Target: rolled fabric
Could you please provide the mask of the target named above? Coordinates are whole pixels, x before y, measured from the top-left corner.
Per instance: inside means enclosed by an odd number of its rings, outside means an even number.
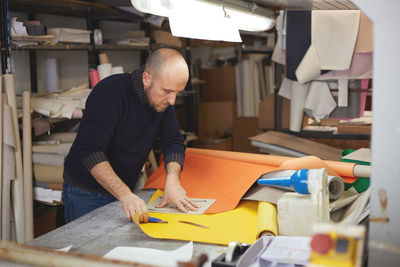
[[[102,64],[98,66],[99,77],[100,79],[101,80],[111,75],[111,73],[112,65],[109,63],[104,63],[106,64]]]

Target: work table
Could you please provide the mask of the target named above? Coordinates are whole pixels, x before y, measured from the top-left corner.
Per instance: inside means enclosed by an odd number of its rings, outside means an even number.
[[[27,244],[38,246],[57,249],[67,247],[73,244],[71,251],[102,256],[117,246],[141,247],[165,250],[173,250],[187,243],[187,241],[160,239],[152,238],[143,233],[141,229],[135,223],[127,220],[122,209],[120,201],[116,201],[93,211],[65,225],[35,239]],[[213,260],[226,250],[226,246],[201,243],[194,243],[193,258],[200,256],[202,254],[207,254],[209,260],[205,266],[211,266],[210,259]],[[147,203],[156,190],[140,190],[135,193]]]

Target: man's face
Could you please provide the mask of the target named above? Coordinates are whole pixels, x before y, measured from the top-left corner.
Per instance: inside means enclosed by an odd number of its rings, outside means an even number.
[[[183,91],[188,80],[184,81],[178,77],[174,77],[174,79],[170,79],[167,74],[160,74],[155,77],[144,71],[143,76],[144,89],[148,99],[150,106],[154,108],[158,112],[163,112],[170,105],[174,105],[178,93]]]

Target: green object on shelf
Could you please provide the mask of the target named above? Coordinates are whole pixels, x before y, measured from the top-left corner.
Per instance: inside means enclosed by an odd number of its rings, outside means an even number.
[[[369,188],[370,184],[370,178],[366,177],[358,177],[356,181],[350,184],[349,183],[345,183],[345,190],[347,190],[352,187],[354,187],[358,193],[364,192],[365,191]],[[354,160],[344,159],[343,157],[355,151],[356,150],[350,149],[344,149],[341,153],[341,161],[344,162],[357,163],[357,164],[370,166],[370,163],[368,162]]]

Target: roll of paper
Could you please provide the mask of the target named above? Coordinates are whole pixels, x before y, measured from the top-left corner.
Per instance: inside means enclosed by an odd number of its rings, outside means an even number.
[[[90,70],[89,73],[91,88],[94,88],[96,84],[100,81],[99,73],[97,69],[93,69],[95,70]]]
[[[264,235],[272,235],[277,236],[278,234],[277,210],[276,205],[275,205],[268,202],[259,201],[258,204],[258,216],[257,233],[256,237],[258,238]]]
[[[102,64],[98,66],[99,77],[100,79],[101,80],[111,75],[111,73],[112,65],[109,63],[104,63],[106,64]]]
[[[328,181],[329,199],[335,201],[336,200],[343,194],[344,190],[344,184],[343,180],[339,177],[335,176],[328,176]]]
[[[109,59],[107,55],[108,54],[103,53],[100,53],[99,55],[99,59],[101,66],[102,64],[106,64],[110,63]]]
[[[94,32],[94,41],[95,45],[101,45],[103,42],[102,36],[102,32],[101,29],[95,29]]]
[[[124,73],[124,70],[122,66],[115,66],[117,67],[112,67],[111,71],[111,75],[115,74],[119,74]]]
[[[55,91],[59,89],[59,77],[58,66],[58,62],[57,58],[47,58],[45,59],[46,71],[46,89],[48,93],[54,92]]]

